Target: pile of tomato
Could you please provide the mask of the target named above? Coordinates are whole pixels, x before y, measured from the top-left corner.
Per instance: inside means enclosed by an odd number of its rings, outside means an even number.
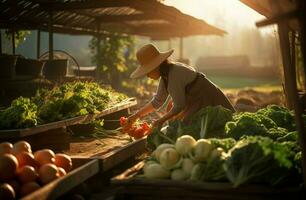
[[[125,133],[134,138],[137,139],[141,138],[147,135],[151,132],[151,128],[147,122],[136,123],[132,124],[128,124],[128,119],[125,117],[121,117],[120,120],[120,124],[122,128],[122,132]]]

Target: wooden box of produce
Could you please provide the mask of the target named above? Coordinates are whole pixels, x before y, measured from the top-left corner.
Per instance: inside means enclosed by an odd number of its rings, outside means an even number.
[[[233,114],[228,110],[219,106],[204,108],[190,118],[190,122],[186,124],[179,121],[170,122],[167,128],[160,131],[155,128],[147,138],[147,145],[153,152],[145,161],[140,163],[118,176],[112,179],[112,186],[117,187],[117,198],[142,199],[259,199],[305,199],[303,195],[304,187],[302,183],[302,172],[301,151],[293,122],[293,114],[288,110],[278,106],[270,106],[259,110],[255,113],[237,113]],[[211,136],[218,136],[218,139]]]
[[[64,145],[69,143],[70,134],[66,131],[66,127],[73,132],[85,132],[88,136],[90,133],[90,123],[94,120],[104,118],[111,121],[115,119],[119,119],[122,113],[127,114],[129,108],[137,104],[137,101],[133,98],[129,98],[108,88],[101,88],[98,84],[94,83],[73,82],[64,84],[51,90],[41,90],[32,98],[25,98],[21,97],[13,101],[10,107],[0,111],[0,140],[15,142],[21,139],[29,141],[34,145],[33,148],[36,149],[44,147],[43,145],[54,144]],[[112,128],[118,127],[118,121],[112,124]]]
[[[39,150],[32,153],[31,147],[29,143],[22,141],[17,142],[13,145],[7,142],[0,143],[0,200],[9,200],[19,198],[26,200],[31,200],[56,199],[62,196],[77,186],[83,183],[88,179],[99,174],[103,176],[104,171],[108,173],[113,169],[129,160],[134,160],[136,156],[142,154],[145,150],[145,139],[141,139],[122,146],[109,146],[99,153],[92,151],[81,154],[77,154],[74,156],[72,152],[62,153],[55,154],[52,150],[48,149]]]
[[[90,177],[99,172],[99,164],[97,160],[92,161],[88,160],[84,166],[84,162],[79,162],[79,159],[71,159],[68,155],[59,153],[55,154],[51,149],[44,149],[33,152],[32,151],[30,144],[24,141],[20,141],[14,144],[8,142],[0,143],[0,179],[1,183],[0,190],[0,200],[9,200],[18,198],[29,199],[45,199],[54,188],[57,189],[56,193],[51,195],[58,196],[69,190],[75,186],[81,183]]]
[[[162,179],[145,179],[141,177],[137,177],[137,174],[141,174],[142,169],[143,171],[144,162],[140,162],[123,173],[113,178],[111,184],[116,192],[116,199],[145,200],[158,199],[162,200],[187,199],[185,200],[193,199],[198,200],[202,199],[217,200],[269,200],[273,199],[277,200],[282,199],[303,199],[302,193],[302,189],[294,187],[288,188],[274,188],[261,185],[251,185],[234,188],[231,183],[223,182],[199,182],[177,181]]]

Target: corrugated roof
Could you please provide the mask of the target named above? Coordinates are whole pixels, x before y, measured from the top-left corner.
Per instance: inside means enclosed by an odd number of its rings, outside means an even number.
[[[146,36],[154,38],[181,37],[192,35],[224,35],[224,31],[209,24],[204,21],[185,14],[173,7],[165,5],[154,0],[73,0],[59,0],[55,1],[37,0],[0,0],[1,4],[0,11],[0,26],[3,28],[10,28],[13,23],[16,28],[26,28],[33,29],[48,30],[48,26],[50,22],[50,12],[53,12],[52,23],[54,28],[54,32],[58,32],[72,34],[89,34],[93,35],[98,33],[99,26],[99,33],[112,32],[118,32]]]

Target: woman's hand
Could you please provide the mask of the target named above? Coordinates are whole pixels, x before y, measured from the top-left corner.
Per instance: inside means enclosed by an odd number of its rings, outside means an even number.
[[[129,119],[127,121],[128,125],[132,125],[139,117],[137,113],[134,114],[127,118]]]

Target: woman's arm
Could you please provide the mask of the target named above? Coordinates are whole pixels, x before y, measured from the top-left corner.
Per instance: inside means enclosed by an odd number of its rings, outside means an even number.
[[[155,111],[157,109],[164,103],[168,96],[168,93],[165,87],[164,82],[162,79],[160,79],[156,94],[151,101],[146,104],[137,112],[133,115],[128,118],[129,124],[131,124],[135,122],[138,119],[144,116],[145,116],[151,112]]]
[[[129,117],[128,120],[129,123],[133,123],[138,119],[148,114],[149,113],[154,111],[155,109],[152,104],[153,103],[149,102],[145,105],[138,111],[134,114]]]

